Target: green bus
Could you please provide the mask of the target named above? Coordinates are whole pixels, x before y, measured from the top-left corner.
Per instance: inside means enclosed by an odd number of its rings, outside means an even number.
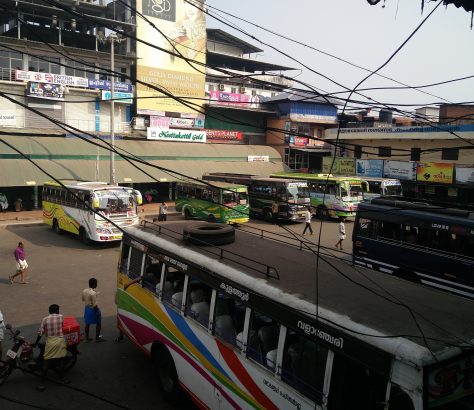
[[[187,220],[193,218],[224,223],[244,223],[249,221],[249,207],[247,186],[222,182],[211,182],[212,186],[203,183],[195,182],[178,182],[176,185],[176,210],[184,215]]]

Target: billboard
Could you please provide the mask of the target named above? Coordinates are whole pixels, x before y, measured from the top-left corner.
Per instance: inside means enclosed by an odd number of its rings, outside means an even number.
[[[417,162],[417,181],[418,181],[447,184],[452,184],[454,175],[454,163],[445,163],[423,162]]]
[[[25,71],[19,70],[15,70],[15,80],[17,81],[32,82],[41,83],[60,84],[66,86],[88,88],[89,83],[87,78],[56,74],[40,72]]]
[[[407,161],[385,160],[384,167],[384,177],[389,178],[395,178],[400,180],[415,181],[416,179],[416,163]]]
[[[474,182],[474,168],[470,167],[460,167],[456,166],[455,169],[455,182],[458,183],[464,183],[473,184]]]
[[[65,86],[58,84],[40,83],[34,82],[29,82],[27,90],[27,96],[46,99],[59,100],[64,100],[64,96]]]
[[[153,128],[149,127],[147,130],[147,139],[152,140],[172,141],[179,142],[195,142],[206,143],[206,132],[201,131],[189,130],[182,130],[162,128]]]
[[[355,158],[335,157],[323,157],[323,161],[322,170],[323,173],[327,173],[343,175],[355,175]],[[334,159],[334,164],[332,164]]]
[[[137,80],[158,87],[163,93],[142,84],[137,83],[137,109],[154,111],[169,112],[189,113],[201,108],[205,97],[205,68],[201,65],[193,64],[193,60],[200,63],[206,63],[206,26],[203,1],[198,0],[137,0],[137,10],[146,16],[148,21],[141,18],[137,19],[137,38],[144,40],[148,45],[137,41]],[[166,94],[182,98],[185,104],[178,101]],[[181,54],[184,58],[170,53]],[[151,23],[157,27],[152,27]]]
[[[379,178],[383,177],[384,161],[376,159],[356,159],[356,176],[375,177]]]

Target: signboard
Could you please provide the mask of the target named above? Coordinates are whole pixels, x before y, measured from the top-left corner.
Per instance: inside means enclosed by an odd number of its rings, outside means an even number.
[[[60,84],[66,86],[79,87],[88,88],[88,80],[87,78],[47,73],[27,71],[15,70],[15,77],[16,81],[32,82],[43,83],[56,84]]]
[[[343,175],[355,175],[355,159],[353,158],[336,157],[335,159],[332,157],[323,157],[322,173],[327,173]],[[332,165],[333,160],[334,160],[334,164]]]
[[[269,156],[248,156],[248,162],[269,162]]]
[[[217,142],[243,142],[243,132],[239,131],[223,130],[219,130],[211,129],[213,130],[206,129],[205,132],[206,132],[208,141]]]
[[[155,116],[150,116],[150,128],[169,128],[170,117]]]
[[[450,163],[419,162],[417,164],[417,174],[416,179],[418,181],[447,184],[452,184],[454,175],[454,164]]]
[[[470,167],[460,167],[456,166],[455,169],[455,182],[458,183],[474,183],[474,168]],[[1,118],[1,113],[0,116]]]
[[[404,161],[384,160],[384,169],[383,176],[386,178],[395,178],[400,180],[415,181],[416,179],[416,162],[408,161]]]
[[[308,143],[309,138],[303,137],[294,137],[294,145],[297,146],[306,146]]]
[[[331,115],[319,115],[309,114],[291,113],[290,116],[291,121],[298,122],[310,122],[326,124],[336,124],[337,122],[337,114]]]
[[[33,97],[45,99],[60,100],[64,100],[64,94],[65,88],[63,85],[46,83],[28,82],[27,95]]]
[[[375,177],[383,177],[384,161],[375,159],[356,159],[356,176]]]
[[[251,101],[251,96],[246,94],[231,93],[227,92],[215,91],[210,91],[210,105],[220,105],[242,107],[246,107],[244,108],[250,107]]]
[[[14,110],[0,110],[0,126],[16,126],[16,111]]]
[[[182,118],[170,118],[169,121],[169,127],[178,128],[194,128],[194,119]]]
[[[171,112],[188,113],[194,109],[199,109],[205,97],[205,73],[200,63],[206,63],[206,26],[203,1],[197,0],[136,0],[137,14],[143,13],[147,19],[137,19],[137,38],[150,42],[153,46],[137,42],[137,79],[145,84],[137,83],[137,111],[148,110]],[[163,92],[147,86],[146,84],[153,85]],[[176,100],[173,96],[182,98],[182,102]],[[163,34],[158,35],[157,29]],[[159,97],[157,98],[142,98],[144,97]]]
[[[88,79],[88,88],[91,88],[103,90],[111,90],[111,82],[108,80],[96,80]],[[132,85],[128,83],[118,82],[114,82],[114,93],[116,92],[120,92],[131,93],[132,91]]]
[[[132,104],[133,102],[133,93],[117,92],[114,91],[114,101],[115,103],[128,104]],[[101,93],[102,95],[102,99],[103,101],[107,101],[112,99],[112,95],[111,91],[104,91],[104,89]]]
[[[202,131],[186,130],[181,130],[161,128],[152,128],[150,126],[147,130],[147,139],[154,140],[172,141],[183,142],[199,142],[201,143],[206,142],[206,133]]]

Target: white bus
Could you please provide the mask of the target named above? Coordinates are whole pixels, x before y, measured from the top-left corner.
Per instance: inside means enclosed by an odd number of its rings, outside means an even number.
[[[54,231],[59,234],[65,231],[78,235],[84,243],[117,241],[122,239],[122,231],[110,223],[103,216],[120,227],[138,224],[139,219],[137,206],[143,202],[140,192],[131,188],[127,187],[109,185],[104,182],[92,182],[72,180],[60,180],[66,188],[54,181],[44,183],[42,194],[43,222],[51,226]],[[96,212],[91,211],[89,207],[93,208]]]
[[[345,410],[349,409],[380,410],[465,409],[474,406],[474,326],[472,301],[447,294],[361,268],[357,270],[343,261],[331,260],[331,265],[320,259],[317,277],[315,273],[316,256],[311,252],[237,230],[227,225],[184,221],[173,222],[165,226],[146,221],[142,226],[125,228],[117,278],[117,312],[119,329],[141,350],[154,361],[160,388],[165,398],[173,402],[179,400],[183,389],[200,408],[221,409],[252,409]],[[423,333],[412,318],[416,317]],[[213,243],[226,246],[204,246]]]
[[[403,196],[403,191],[401,183],[399,179],[389,178],[365,177],[360,177],[367,182],[367,191],[363,192],[364,200],[368,200],[382,196]]]

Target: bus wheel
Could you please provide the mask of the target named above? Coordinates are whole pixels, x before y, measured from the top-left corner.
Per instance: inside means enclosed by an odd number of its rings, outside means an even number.
[[[263,212],[264,220],[268,222],[273,222],[273,215],[271,210],[269,209],[265,209]]]
[[[328,210],[326,208],[322,207],[318,207],[317,209],[317,213],[316,213],[318,218],[322,220],[327,220],[329,216]]]
[[[184,216],[186,220],[192,219],[191,218],[191,211],[190,213],[189,209],[186,208],[184,211]]]
[[[83,243],[86,245],[90,245],[91,243],[90,239],[89,239],[86,231],[82,226],[79,231],[79,237],[82,243]]]
[[[222,245],[231,243],[235,241],[235,228],[229,225],[210,223],[201,223],[201,224],[186,226],[183,230],[183,239],[194,244],[203,246],[216,245]]]
[[[416,283],[421,283],[420,280],[417,275],[413,272],[407,270],[401,269],[399,269],[394,272],[394,276],[406,280]]]
[[[176,368],[172,357],[167,348],[160,344],[153,352],[153,358],[154,366],[157,371],[159,388],[165,400],[171,404],[176,405],[180,403],[182,398],[182,392],[180,388]]]
[[[56,218],[55,220],[54,218],[52,228],[55,233],[58,234],[62,234],[62,230],[60,229],[59,224]]]

